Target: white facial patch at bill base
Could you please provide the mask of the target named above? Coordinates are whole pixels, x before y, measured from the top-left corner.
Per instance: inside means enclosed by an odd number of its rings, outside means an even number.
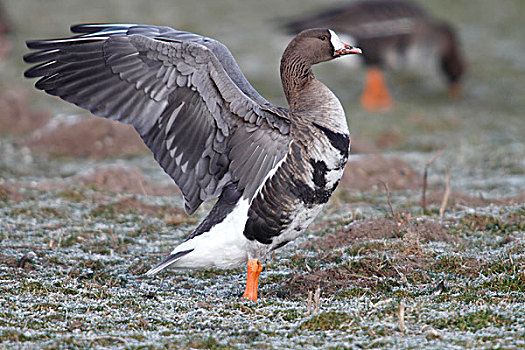
[[[336,65],[340,65],[346,68],[357,69],[362,66],[362,58],[357,55],[347,55],[344,59],[340,60],[336,60],[332,63]],[[351,43],[351,46],[358,41],[352,36],[350,34],[341,32],[342,33],[336,34],[343,43]]]
[[[331,43],[334,49],[334,51],[345,49],[345,45],[339,37],[333,30],[329,29]]]

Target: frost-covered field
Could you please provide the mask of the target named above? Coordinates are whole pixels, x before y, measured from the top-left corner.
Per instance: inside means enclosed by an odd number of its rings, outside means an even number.
[[[147,153],[129,141],[125,133],[99,123],[74,129],[75,122],[94,118],[75,108],[31,89],[31,82],[22,80],[24,39],[66,35],[71,23],[113,21],[169,25],[213,36],[229,46],[251,83],[274,103],[283,105],[278,74],[279,57],[289,38],[278,30],[275,19],[315,9],[317,1],[204,1],[121,1],[9,0],[3,3],[13,25],[11,57],[0,64],[0,349],[109,348],[113,349],[256,348],[280,349],[291,348],[508,349],[525,348],[525,94],[525,44],[521,23],[525,5],[520,1],[417,1],[439,16],[449,18],[459,28],[469,67],[461,102],[448,101],[441,80],[432,75],[424,79],[404,74],[387,76],[397,103],[392,113],[370,114],[357,107],[364,72],[335,63],[317,68],[317,76],[334,90],[345,106],[357,150],[373,152],[352,157],[349,174],[325,210],[303,237],[279,250],[264,266],[260,283],[260,300],[254,303],[241,299],[245,281],[245,269],[224,271],[168,272],[151,279],[142,275],[188,233],[210,208],[208,203],[192,217],[184,216],[182,200],[172,183]],[[423,169],[439,150],[443,151],[429,167],[426,211],[421,206]],[[319,290],[319,301],[309,308],[308,298]],[[447,202],[443,205],[448,174],[450,189]],[[391,208],[382,180],[389,184]]]
[[[0,334],[4,348],[243,348],[247,347],[278,348],[324,347],[377,348],[512,348],[525,346],[525,275],[524,232],[525,208],[519,204],[466,208],[462,205],[450,210],[442,223],[434,212],[419,216],[417,208],[410,207],[399,212],[404,221],[398,234],[385,216],[361,214],[353,221],[346,213],[359,211],[359,205],[343,202],[329,207],[326,215],[319,218],[309,234],[278,252],[262,273],[259,302],[254,303],[241,300],[245,275],[243,270],[166,273],[157,278],[146,278],[142,274],[192,226],[184,221],[169,225],[171,212],[176,212],[171,197],[148,198],[142,195],[112,194],[96,188],[74,187],[49,191],[34,189],[29,185],[23,192],[24,200],[0,202],[2,252],[0,256]],[[309,316],[307,299],[318,287],[321,292],[317,314]],[[374,194],[378,201],[374,206],[385,209],[384,194]],[[139,214],[146,206],[159,209],[155,214]],[[399,310],[401,302],[405,307],[401,325]]]

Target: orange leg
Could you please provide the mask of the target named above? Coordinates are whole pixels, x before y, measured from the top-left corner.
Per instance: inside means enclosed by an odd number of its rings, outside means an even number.
[[[379,68],[375,67],[367,68],[365,87],[361,99],[361,105],[366,109],[372,111],[385,111],[390,109],[393,105],[393,101],[386,85],[382,74]]]
[[[262,264],[257,260],[248,260],[247,267],[247,282],[245,291],[243,297],[256,302],[257,298],[258,282],[259,276],[262,270]]]
[[[461,99],[462,95],[461,87],[459,83],[452,83],[449,85],[449,89],[448,94],[450,98],[454,100],[458,100]]]

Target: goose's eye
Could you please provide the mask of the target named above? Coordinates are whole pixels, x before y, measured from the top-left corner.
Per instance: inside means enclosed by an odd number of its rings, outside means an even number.
[[[325,41],[327,38],[327,36],[323,35],[324,36],[320,36],[319,39],[323,41]]]

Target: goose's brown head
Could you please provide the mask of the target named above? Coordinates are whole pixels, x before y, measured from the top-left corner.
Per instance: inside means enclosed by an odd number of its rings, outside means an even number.
[[[363,52],[358,48],[345,43],[341,40],[333,30],[321,28],[316,28],[312,29],[308,29],[301,32],[291,41],[286,50],[291,54],[303,56],[310,64],[314,64],[326,61],[349,54],[360,54]]]

